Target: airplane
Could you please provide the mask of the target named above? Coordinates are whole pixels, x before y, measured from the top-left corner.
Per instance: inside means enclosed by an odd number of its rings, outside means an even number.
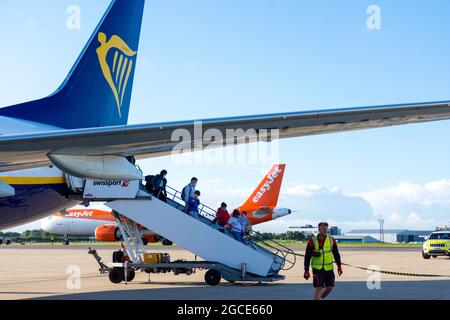
[[[114,216],[109,208],[92,207],[82,208],[75,207],[58,213],[51,216],[41,224],[41,229],[52,234],[64,235],[64,239],[63,244],[69,245],[69,236],[95,236],[97,241],[113,242],[121,240],[121,235]],[[280,165],[274,165],[243,204],[237,208],[241,213],[245,211],[251,224],[255,225],[275,220],[293,213],[290,209],[277,207],[278,200],[286,165],[281,163]],[[160,242],[164,245],[172,245],[171,241],[162,237],[143,227],[139,227],[141,232],[144,244]]]
[[[169,155],[181,146],[187,152],[213,146],[217,148],[245,143],[256,140],[267,141],[312,135],[450,119],[450,101],[418,103],[283,113],[277,113],[209,119],[201,119],[171,122],[127,125],[133,84],[137,62],[140,34],[145,0],[113,0],[64,81],[57,90],[45,98],[6,107],[0,109],[0,229],[6,229],[40,219],[79,203],[72,195],[80,193],[78,179],[121,180],[141,180],[143,175],[133,161]],[[203,130],[211,129],[223,135],[213,140],[194,134],[200,122]],[[173,134],[178,128],[190,133],[190,137],[182,141],[174,141]],[[49,44],[49,52],[54,55],[58,50],[50,50],[53,44]],[[235,132],[237,136],[227,137],[228,132]],[[279,133],[269,137],[267,131]]]
[[[114,216],[111,211],[107,209],[98,208],[94,207],[80,208],[76,207],[62,211],[49,217],[41,225],[42,230],[49,233],[64,236],[63,245],[70,245],[70,236],[94,236],[97,241],[112,242],[120,241],[122,237]],[[165,239],[145,228],[141,226],[140,231],[142,235],[144,244],[160,242],[164,245],[169,245],[173,244],[169,240]]]

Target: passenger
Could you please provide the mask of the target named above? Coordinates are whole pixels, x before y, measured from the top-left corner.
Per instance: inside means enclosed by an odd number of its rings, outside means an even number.
[[[252,225],[250,221],[247,216],[247,212],[243,210],[241,218],[241,222],[243,229],[243,242],[247,244],[248,244],[248,239],[251,233],[252,229]]]
[[[240,214],[238,210],[234,210],[228,222],[228,224],[230,227],[233,238],[241,242],[243,242],[243,229],[240,217]]]
[[[199,218],[199,208],[200,202],[199,198],[201,194],[199,190],[195,191],[193,197],[190,197],[187,204],[187,213],[191,216],[197,219]]]
[[[217,219],[217,223],[221,232],[225,233],[225,228],[228,223],[230,216],[229,212],[227,210],[227,204],[223,202],[220,208],[218,208],[216,215]]]
[[[145,176],[145,183],[146,181],[145,187],[146,191],[151,194],[154,194],[155,189],[154,191],[153,181],[155,178],[155,176],[153,175],[149,175]]]
[[[218,224],[218,219],[217,217],[215,218],[211,221],[211,226],[212,228],[220,231],[220,226]]]
[[[196,191],[196,187],[198,180],[196,177],[193,177],[190,183],[184,187],[181,193],[181,197],[182,199],[185,203],[187,205],[189,198],[194,196],[194,192]]]
[[[153,194],[159,199],[165,202],[167,202],[167,190],[166,192],[167,181],[166,177],[168,173],[165,169],[160,172],[161,173],[154,176],[151,182],[153,189]]]

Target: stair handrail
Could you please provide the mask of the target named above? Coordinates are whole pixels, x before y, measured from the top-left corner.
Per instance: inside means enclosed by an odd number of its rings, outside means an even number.
[[[212,220],[216,217],[215,212],[216,214],[216,210],[202,203],[200,203],[199,212],[199,214],[205,215],[213,218]],[[166,189],[168,189],[172,191],[173,192],[167,192],[168,194],[172,196],[172,198],[171,200],[175,201],[175,199],[182,201],[183,203],[185,202],[183,198],[182,200],[181,193],[181,192],[169,186],[166,186]],[[207,210],[209,211],[211,212],[207,212]],[[179,193],[179,197],[178,195]]]
[[[252,230],[252,234],[249,236],[252,240],[253,242],[260,243],[276,251],[277,254],[282,252],[284,259],[283,266],[280,268],[283,270],[289,270],[293,268],[296,263],[297,257],[297,256],[294,251],[290,248],[276,241],[271,239],[270,241],[276,245],[284,249],[283,251],[279,248],[269,243],[265,240],[263,239],[263,235],[260,233],[256,231]],[[287,260],[288,263],[289,262],[290,266],[286,268],[284,268]],[[292,259],[293,261],[289,260],[288,257],[289,255],[293,257]]]
[[[275,241],[271,241],[283,248],[285,251],[279,249],[271,245],[263,240],[261,234],[255,231],[251,231],[261,238],[255,240],[250,234],[247,238],[247,241],[253,246],[259,247],[259,250],[263,249],[273,254],[274,264],[276,261],[277,257],[283,260],[280,270],[289,270],[295,265],[296,261],[296,256],[293,251],[289,248]],[[199,213],[203,217],[207,219],[211,222],[216,218],[216,210],[200,202]],[[171,200],[175,202],[180,205],[179,201],[185,203],[181,196],[181,192],[170,186],[166,186],[166,193],[171,196]],[[265,244],[264,245],[276,251],[274,252],[263,247],[257,244],[259,243],[257,242]],[[294,258],[294,262],[287,259],[288,254],[292,254]],[[287,260],[291,265],[288,269],[283,269],[286,263]]]

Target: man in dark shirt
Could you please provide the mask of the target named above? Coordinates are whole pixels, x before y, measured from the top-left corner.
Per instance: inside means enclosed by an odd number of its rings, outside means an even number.
[[[166,177],[168,173],[165,169],[160,172],[161,173],[154,176],[151,182],[153,189],[153,194],[159,199],[165,202],[167,202],[167,190],[166,192],[167,181]]]
[[[328,223],[322,221],[318,226],[319,233],[317,237],[313,236],[308,242],[305,253],[304,268],[305,272],[304,277],[307,281],[310,277],[309,268],[312,263],[313,275],[313,285],[315,289],[314,299],[318,300],[326,298],[334,288],[335,278],[333,262],[337,263],[338,269],[338,275],[341,276],[343,272],[338,247],[335,239],[328,235]]]

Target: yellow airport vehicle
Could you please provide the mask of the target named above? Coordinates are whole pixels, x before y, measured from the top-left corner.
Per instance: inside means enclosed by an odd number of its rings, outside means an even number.
[[[428,239],[423,245],[422,255],[424,259],[430,259],[431,257],[435,258],[438,256],[450,256],[450,229],[439,230],[434,232],[430,235]]]

